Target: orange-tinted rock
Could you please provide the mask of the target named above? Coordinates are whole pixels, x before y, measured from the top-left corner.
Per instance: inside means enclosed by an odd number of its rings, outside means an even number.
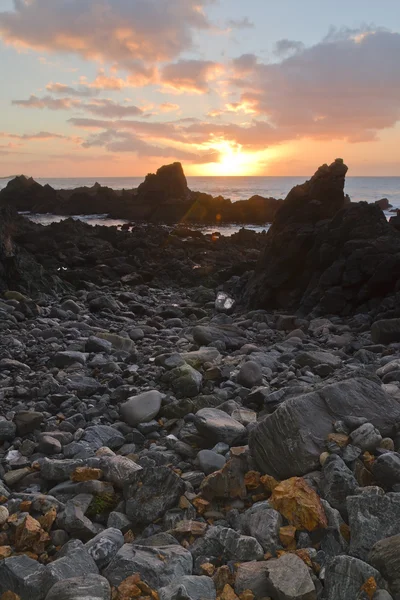
[[[9,591],[6,591],[0,598],[0,600],[21,600],[19,596],[13,592]]]
[[[44,515],[40,517],[39,518],[38,520],[41,526],[46,532],[50,532],[53,525],[57,516],[57,512],[55,508],[56,507],[53,507]]]
[[[219,597],[217,597],[221,600],[238,600],[238,596],[235,593],[232,587],[228,584],[226,584],[223,589]]]
[[[218,498],[245,498],[247,494],[246,487],[244,481],[244,475],[242,461],[239,457],[234,457],[226,463],[222,469],[207,476],[201,483],[200,490],[203,496],[209,499]]]
[[[83,482],[97,480],[102,479],[103,473],[101,469],[86,467],[77,467],[70,477],[73,482]]]
[[[267,475],[265,475],[261,477],[261,482],[264,488],[267,492],[272,493],[275,488],[279,483],[274,477]]]
[[[22,503],[21,501],[20,509],[19,507],[20,512],[30,512],[32,506],[32,502],[30,501],[23,501]]]
[[[192,503],[198,513],[198,514],[203,515],[206,511],[210,505],[210,503],[206,500],[200,497],[194,499]]]
[[[217,592],[221,592],[225,587],[226,585],[233,586],[234,584],[234,576],[230,568],[226,565],[225,565],[218,568],[212,578]]]
[[[26,551],[30,550],[37,554],[43,553],[46,546],[50,539],[49,535],[42,528],[39,522],[28,514],[25,519],[17,526],[15,533],[15,546],[17,551]]]
[[[294,550],[296,547],[296,540],[295,538],[297,529],[293,526],[289,525],[290,526],[281,527],[279,533],[280,540],[282,544],[286,549],[290,550]]]
[[[309,486],[303,478],[294,477],[280,483],[275,487],[270,500],[270,504],[287,519],[289,523],[299,529],[310,531],[320,528],[327,528],[327,519],[319,497],[315,491]]]
[[[239,595],[239,600],[254,600],[255,597],[252,591],[250,590],[246,590]]]
[[[7,558],[12,555],[12,550],[10,546],[0,546],[0,560]]]
[[[261,477],[259,472],[255,471],[250,471],[245,474],[244,481],[244,483],[247,489],[250,490],[256,490],[261,484]]]
[[[203,573],[208,576],[211,577],[214,575],[216,568],[212,563],[205,563],[200,566]]]
[[[327,440],[335,443],[341,448],[342,448],[346,447],[349,443],[349,436],[339,433],[332,433],[330,434],[329,434]]]
[[[378,588],[376,581],[374,577],[370,577],[361,588],[361,591],[365,592],[369,599],[372,600]]]

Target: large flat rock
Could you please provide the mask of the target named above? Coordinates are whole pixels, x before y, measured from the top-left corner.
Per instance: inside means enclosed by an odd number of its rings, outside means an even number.
[[[357,378],[329,385],[317,391],[292,398],[281,404],[273,414],[268,416],[255,427],[250,437],[249,446],[260,470],[281,479],[304,475],[319,467],[319,456],[325,449],[327,435],[333,431],[333,423],[347,416],[364,417],[376,427],[384,437],[390,435],[394,424],[400,420],[400,404],[396,399],[387,395],[378,384],[364,378]]]

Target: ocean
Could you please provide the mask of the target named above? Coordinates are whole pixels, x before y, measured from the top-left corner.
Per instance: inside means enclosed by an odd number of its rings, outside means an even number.
[[[215,196],[220,195],[233,201],[245,200],[256,194],[278,198],[284,198],[293,186],[304,182],[309,177],[274,177],[270,176],[260,177],[188,177],[188,185],[191,190],[206,192]],[[362,201],[373,202],[386,197],[395,209],[400,209],[400,177],[347,177],[345,190],[353,201]],[[56,189],[71,189],[82,186],[92,186],[96,182],[114,189],[127,189],[136,188],[143,181],[144,177],[108,178],[34,178],[42,185],[47,183]],[[107,219],[104,215],[78,216],[74,218],[80,218],[91,224],[114,225],[122,225],[126,221]],[[230,235],[239,230],[242,226],[230,225],[202,227],[203,233],[210,233],[219,230],[222,235]],[[31,219],[44,225],[66,218],[58,215],[28,215]],[[268,223],[264,227],[248,225],[245,228],[261,231],[268,228]],[[9,179],[0,179],[0,190],[7,185]]]

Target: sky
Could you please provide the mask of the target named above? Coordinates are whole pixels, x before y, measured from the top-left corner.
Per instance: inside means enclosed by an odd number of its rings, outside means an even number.
[[[400,0],[186,0],[0,0],[0,177],[22,173],[36,177],[83,177],[142,176],[169,162],[181,161],[187,175],[310,175],[321,164],[342,156],[354,176],[400,176]]]

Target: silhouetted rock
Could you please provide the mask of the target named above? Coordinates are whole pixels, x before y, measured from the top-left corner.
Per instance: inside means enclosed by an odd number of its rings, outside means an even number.
[[[279,210],[266,237],[266,245],[255,271],[245,287],[242,298],[248,306],[259,308],[277,308],[300,310],[304,314],[349,314],[356,310],[366,312],[378,306],[382,299],[397,292],[400,275],[400,235],[387,222],[384,215],[378,206],[365,203],[350,203],[344,192],[345,175],[348,167],[338,158],[332,165],[320,167],[312,179],[300,186],[294,187]]]

